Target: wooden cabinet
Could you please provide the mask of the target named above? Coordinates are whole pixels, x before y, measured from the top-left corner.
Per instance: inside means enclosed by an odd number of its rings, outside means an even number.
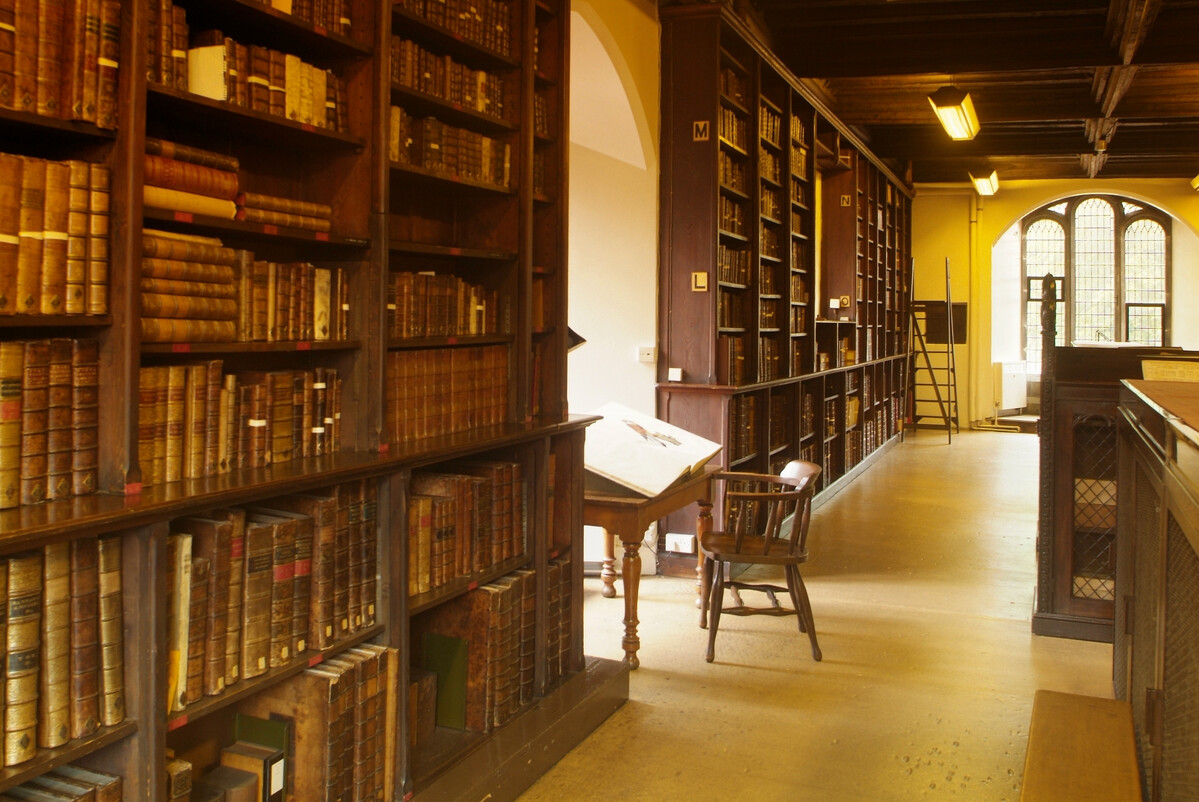
[[[823,465],[822,492],[848,477],[900,431],[905,365],[908,289],[910,282],[910,189],[872,154],[734,15],[717,5],[663,7],[662,174],[658,411],[663,419],[722,444],[722,466],[742,470],[775,472],[790,459],[803,458]],[[674,531],[691,531],[686,512],[670,522]]]
[[[99,164],[110,174],[106,303],[77,314],[10,314],[0,306],[0,344],[66,337],[99,341],[97,492],[0,510],[0,559],[103,536],[120,542],[125,718],[0,770],[0,791],[72,761],[124,776],[125,799],[165,800],[168,749],[207,768],[231,737],[233,716],[309,667],[342,661],[356,645],[372,642],[396,649],[388,776],[396,798],[470,794],[512,798],[627,698],[627,668],[582,655],[582,452],[586,419],[566,414],[566,188],[569,8],[558,0],[487,0],[449,18],[437,4],[357,0],[342,4],[344,20],[305,19],[253,0],[110,3],[119,107],[115,129],[9,109],[0,110],[7,151],[23,156]],[[358,609],[372,611],[329,644],[305,643],[269,669],[168,713],[169,544],[179,520],[225,508],[271,506],[292,493],[329,494],[351,485],[361,496],[356,557]],[[303,393],[335,376],[337,405],[317,421],[294,417],[295,427],[321,429],[323,447],[263,463],[174,476],[156,470],[154,406],[146,403],[146,372],[203,364],[222,376],[286,371],[314,376]],[[341,329],[326,337],[298,329],[268,337],[160,336],[145,322],[153,305],[143,284],[143,253],[159,237],[210,243],[239,253],[237,265],[304,263],[342,288],[330,298]],[[440,728],[417,744],[410,731],[412,666],[422,621],[487,585],[527,576],[526,688],[499,722],[477,733]],[[434,589],[409,591],[414,475],[483,460],[515,465],[508,547],[484,566],[465,564]],[[238,191],[327,208],[327,226],[312,229],[295,218],[244,219],[242,199],[228,200],[229,216],[144,200],[149,143],[159,140],[209,152],[236,166]],[[239,47],[282,56],[287,69],[312,69],[310,86],[327,85],[314,120],[291,117],[285,87],[270,70],[244,90],[279,102],[265,107],[219,98],[190,92],[181,54],[189,44],[216,47],[219,63],[239,67]],[[537,760],[516,757],[532,744]]]
[[[1194,383],[1139,381],[1124,381],[1118,407],[1120,505],[1118,515],[1113,683],[1115,696],[1131,704],[1146,801],[1189,799],[1199,794],[1199,750],[1192,733],[1199,710],[1199,694],[1195,692],[1197,632],[1195,610],[1199,595],[1199,439],[1196,435],[1199,407]]]

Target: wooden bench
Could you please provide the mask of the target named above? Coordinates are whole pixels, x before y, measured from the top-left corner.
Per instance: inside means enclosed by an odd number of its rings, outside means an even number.
[[[1020,802],[1065,802],[1073,800],[1125,802],[1142,800],[1131,705],[1122,701],[1039,689],[1035,695],[1028,740]]]

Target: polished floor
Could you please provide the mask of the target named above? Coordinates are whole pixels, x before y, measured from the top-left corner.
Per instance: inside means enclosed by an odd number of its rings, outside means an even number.
[[[521,797],[522,802],[577,800],[826,800],[830,802],[961,799],[979,802],[1018,799],[1031,704],[1038,687],[1110,697],[1111,648],[1107,645],[1031,635],[1030,620],[1035,580],[1038,442],[1035,435],[965,431],[947,446],[944,433],[924,430],[891,448],[867,473],[815,511],[806,575],[824,659],[816,664],[792,617],[723,617],[713,664],[705,663],[706,631],[698,629],[694,582],[679,578],[647,577],[641,582],[640,669],[631,673],[629,701]],[[619,660],[623,599],[602,599],[597,579],[585,583],[585,653]]]

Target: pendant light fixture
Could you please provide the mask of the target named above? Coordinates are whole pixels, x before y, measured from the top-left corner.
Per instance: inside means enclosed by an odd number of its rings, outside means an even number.
[[[979,131],[979,122],[969,93],[954,86],[943,86],[928,97],[930,103],[942,125],[953,140],[972,140]]]

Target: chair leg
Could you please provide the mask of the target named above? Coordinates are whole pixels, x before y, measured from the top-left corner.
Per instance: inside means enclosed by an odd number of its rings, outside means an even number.
[[[799,627],[802,633],[806,629],[811,645],[813,660],[822,661],[822,653],[818,644],[811,604],[802,577],[797,566],[787,566],[788,584],[796,604],[797,615],[800,619]]]
[[[710,663],[714,660],[714,645],[723,604],[724,567],[722,562],[713,560],[709,558],[711,579],[710,591],[709,595],[710,613],[708,646],[706,661]]]
[[[702,561],[700,584],[700,605],[699,627],[706,629],[708,626],[708,617],[710,593],[711,591],[710,585],[712,570],[712,559],[705,554]]]

